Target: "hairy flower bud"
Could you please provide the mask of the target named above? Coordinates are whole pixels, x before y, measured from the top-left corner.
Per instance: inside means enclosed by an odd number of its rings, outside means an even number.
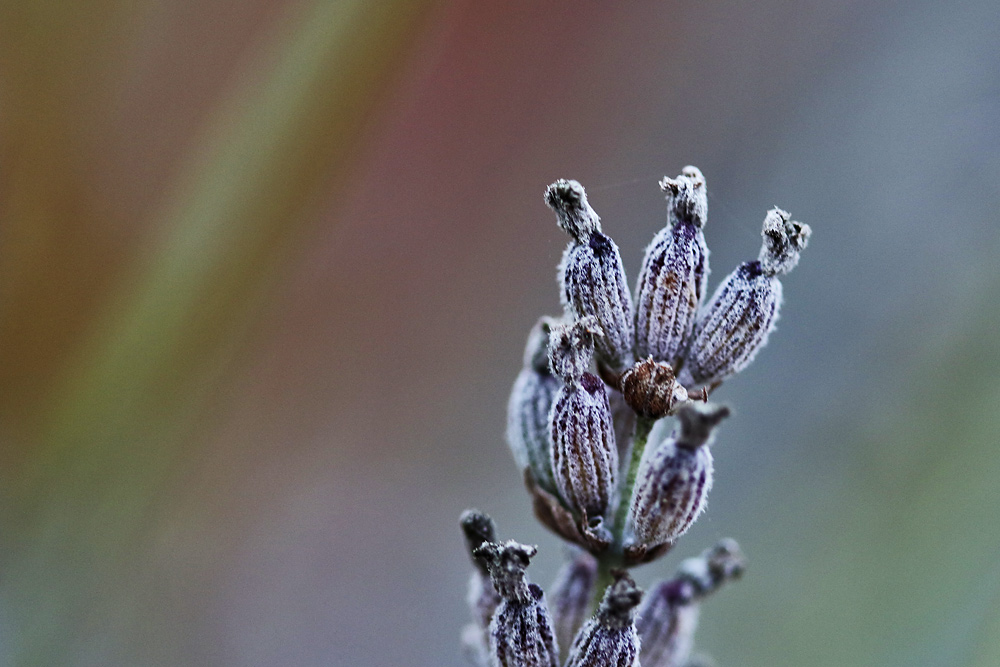
[[[500,667],[558,667],[558,649],[555,644],[551,621],[541,587],[525,581],[525,570],[536,551],[535,547],[519,544],[512,540],[502,545],[491,541],[482,545],[474,552],[488,567],[494,586],[500,593],[503,599],[493,617],[490,627],[490,652],[494,665]]]
[[[632,537],[632,548],[649,549],[674,541],[688,529],[704,509],[708,493],[712,485],[713,461],[708,446],[714,426],[730,413],[727,407],[720,406],[691,405],[679,411],[679,428],[648,452],[640,465],[627,518],[627,527]]]
[[[574,637],[586,619],[593,589],[597,576],[597,561],[591,554],[578,550],[573,556],[560,570],[553,585],[549,590],[550,609],[560,650],[567,652]]]
[[[674,408],[688,400],[688,394],[684,387],[675,381],[674,372],[669,364],[655,361],[650,357],[637,363],[622,375],[620,381],[625,401],[639,415],[649,419],[658,419],[672,413]]]
[[[618,667],[637,667],[639,663],[639,639],[634,619],[634,610],[642,598],[642,592],[625,571],[616,571],[616,580],[608,589],[596,613],[578,633],[569,654],[566,667],[605,667],[611,665]]]
[[[557,393],[550,415],[553,472],[559,493],[570,508],[582,519],[588,518],[598,520],[608,512],[615,490],[615,481],[618,465],[618,454],[614,436],[611,412],[605,385],[600,379],[589,373],[575,374],[581,366],[579,351],[572,349],[572,340],[580,340],[579,330],[586,322],[578,322],[567,331],[561,328],[555,331],[550,348],[550,359],[553,369],[560,369],[565,383]],[[567,340],[571,341],[568,347],[563,345]],[[566,359],[576,359],[572,364]]]
[[[556,492],[551,466],[551,452],[548,417],[555,396],[561,384],[560,380],[551,374],[547,355],[550,329],[558,323],[553,318],[543,317],[536,324],[529,336],[524,356],[524,366],[514,384],[508,404],[506,433],[508,444],[520,469],[529,469],[537,483],[548,492]]]
[[[476,568],[470,578],[467,596],[467,602],[476,626],[480,631],[480,642],[485,646],[485,632],[500,601],[500,597],[493,585],[489,574],[486,562],[475,556],[476,550],[484,544],[495,541],[495,527],[491,517],[477,510],[470,509],[463,512],[460,518],[460,523],[469,553]],[[468,646],[471,636],[463,638],[463,642]]]
[[[810,234],[809,226],[792,221],[786,212],[774,208],[767,213],[762,234],[765,238],[760,260],[743,263],[725,279],[699,317],[681,376],[682,384],[710,384],[719,382],[745,368],[765,344],[775,325],[782,299],[782,285],[777,276],[796,266],[800,250],[805,247]]]
[[[612,239],[601,232],[599,219],[587,200],[583,187],[576,181],[559,180],[548,187],[545,196],[546,203],[556,212],[559,225],[574,238],[566,248],[559,266],[559,281],[562,301],[565,308],[579,317],[594,316],[599,329],[595,341],[598,358],[616,371],[632,362],[632,303],[619,250]]]
[[[697,557],[683,561],[676,576],[659,584],[649,591],[638,610],[636,624],[642,643],[641,662],[646,667],[681,667],[688,664],[699,615],[699,603],[708,595],[714,592],[726,582],[740,576],[744,568],[744,559],[735,541],[726,538]]]
[[[669,207],[668,225],[656,234],[646,250],[637,285],[635,327],[635,345],[637,358],[652,357],[655,361],[667,363],[676,368],[682,359],[693,329],[697,312],[703,300],[709,268],[708,259],[709,253],[702,230],[707,214],[706,185],[699,170],[687,166],[677,179],[664,179],[660,186],[668,195]]]

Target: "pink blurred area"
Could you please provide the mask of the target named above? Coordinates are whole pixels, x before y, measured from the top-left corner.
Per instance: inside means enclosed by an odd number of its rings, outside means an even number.
[[[817,462],[848,471],[857,460],[827,444],[841,429],[874,417],[853,397],[911,381],[915,355],[959,340],[982,291],[954,300],[955,285],[990,285],[993,271],[977,272],[954,260],[970,244],[984,257],[999,246],[996,232],[977,218],[932,252],[920,238],[934,227],[924,197],[942,170],[984,204],[995,199],[995,77],[964,63],[983,57],[999,23],[985,2],[949,14],[928,3],[782,3],[440,3],[431,10],[361,129],[348,168],[304,205],[290,253],[280,252],[250,322],[215,352],[223,373],[200,404],[162,486],[152,489],[141,535],[120,546],[132,555],[126,577],[95,582],[93,606],[65,621],[67,665],[457,665],[467,565],[456,523],[461,509],[475,505],[495,515],[504,536],[540,544],[539,581],[555,573],[559,542],[535,524],[503,436],[507,392],[519,367],[524,337],[537,316],[559,310],[554,271],[565,241],[540,198],[545,185],[562,176],[582,181],[634,277],[644,246],[665,220],[657,178],[696,163],[709,182],[713,283],[758,247],[762,213],[777,202],[814,226],[814,246],[787,283],[785,316],[770,348],[722,397],[737,407],[711,509],[685,555],[729,533],[771,556],[782,538],[792,568],[810,560],[794,536],[811,518],[779,509],[792,535],[780,534],[758,510],[775,506],[772,481],[783,484]],[[18,193],[31,176],[36,197],[47,197],[45,169],[56,169],[77,187],[44,221],[11,223],[3,233],[2,458],[12,478],[33,457],[41,408],[122,286],[128,286],[160,234],[155,213],[198,148],[220,102],[235,88],[268,72],[296,2],[154,2],[96,35],[100,65],[70,88],[72,63],[45,63],[40,78],[1,81],[0,108],[24,105],[3,128],[0,188]],[[746,664],[773,664],[782,647],[757,644],[737,617],[720,614],[722,624],[705,632],[711,648],[733,665],[747,643]],[[919,105],[928,76],[961,89],[951,98],[976,101]],[[61,137],[34,137],[31,113],[58,113]],[[0,626],[12,643],[23,624],[17,601],[5,600]],[[940,280],[931,288],[898,278],[915,260]],[[884,298],[858,286],[885,277]],[[64,567],[86,579],[89,565],[68,561]],[[928,306],[945,313],[947,322],[923,320]],[[948,136],[937,136],[942,117],[958,124]],[[809,497],[811,482],[798,479],[795,493]],[[831,473],[814,486],[840,489]],[[864,369],[878,361],[886,371],[875,378]],[[795,645],[798,660],[816,654]],[[17,201],[1,207],[14,219]],[[825,653],[814,664],[838,664]]]

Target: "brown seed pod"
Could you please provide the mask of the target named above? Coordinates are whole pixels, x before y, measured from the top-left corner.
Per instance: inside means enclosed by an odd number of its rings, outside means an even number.
[[[626,402],[640,416],[652,419],[658,419],[673,413],[674,407],[688,400],[686,389],[675,381],[673,369],[668,363],[654,361],[652,357],[648,358],[637,363],[623,374],[621,378],[622,393]]]

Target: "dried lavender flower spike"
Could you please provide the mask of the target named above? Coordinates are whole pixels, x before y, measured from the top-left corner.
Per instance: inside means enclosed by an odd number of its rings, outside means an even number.
[[[586,318],[568,326],[555,329],[550,340],[550,363],[554,371],[563,378],[564,383],[557,394],[549,418],[552,449],[552,468],[558,490],[562,498],[581,521],[587,518],[597,521],[606,516],[615,493],[618,456],[606,387],[598,377],[583,371],[589,361],[586,331],[592,318]]]
[[[792,221],[784,211],[774,209],[768,213],[764,223],[761,259],[743,263],[724,280],[700,315],[680,378],[682,384],[710,384],[719,382],[745,368],[765,345],[776,323],[782,299],[782,285],[778,276],[794,267],[797,262],[800,250],[805,247],[810,234],[810,227]]]
[[[554,583],[549,589],[550,610],[553,620],[557,641],[561,651],[568,651],[574,637],[588,616],[593,588],[597,578],[597,560],[587,552],[577,550],[569,561],[564,564],[557,575]]]
[[[547,491],[554,493],[556,489],[552,474],[548,419],[552,404],[561,383],[549,370],[548,345],[551,328],[557,325],[558,321],[549,317],[542,317],[536,324],[529,335],[524,355],[524,365],[515,382],[508,402],[506,435],[508,444],[520,469],[529,469],[537,483]]]
[[[504,544],[489,542],[481,545],[474,554],[485,563],[491,575],[494,586],[503,598],[491,622],[489,646],[493,665],[501,667],[558,667],[558,649],[555,644],[551,621],[541,588],[526,581],[525,570],[536,551],[535,547],[509,541]]]
[[[619,250],[612,239],[601,232],[600,221],[588,202],[583,187],[576,181],[559,180],[548,187],[545,196],[546,203],[556,212],[559,225],[572,236],[572,240],[564,252],[558,273],[562,302],[567,311],[579,317],[594,316],[597,321],[596,351],[599,359],[617,371],[632,362],[632,303]]]
[[[640,465],[626,521],[626,529],[630,532],[633,547],[650,548],[673,541],[686,532],[704,509],[713,478],[713,459],[708,447],[713,428],[730,412],[725,406],[694,404],[681,409],[679,413],[679,428],[649,452]]]
[[[642,592],[625,571],[616,571],[616,580],[608,589],[596,613],[578,633],[569,654],[566,667],[630,667],[639,665],[639,638],[634,620],[635,609],[642,599]]]
[[[664,178],[660,186],[668,195],[669,206],[668,225],[656,234],[646,250],[636,289],[635,322],[635,345],[637,358],[652,357],[655,361],[667,363],[676,369],[681,361],[691,336],[697,312],[704,297],[709,269],[708,259],[709,253],[702,229],[707,218],[707,201],[705,181],[699,170],[689,166],[675,179]]]

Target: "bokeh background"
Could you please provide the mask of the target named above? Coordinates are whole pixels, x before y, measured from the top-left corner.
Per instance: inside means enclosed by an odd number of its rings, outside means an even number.
[[[553,270],[566,240],[540,199],[544,186],[560,176],[583,181],[634,278],[644,246],[666,218],[657,178],[696,163],[708,179],[713,285],[741,260],[756,256],[764,211],[777,203],[814,228],[813,243],[785,284],[786,302],[778,332],[753,366],[717,393],[735,409],[716,445],[717,479],[709,511],[669,558],[636,572],[646,584],[723,535],[738,538],[751,560],[748,575],[707,603],[697,644],[724,667],[886,665],[996,666],[1000,659],[1000,16],[996,1],[509,3],[319,0],[11,1],[0,5],[0,659],[3,665],[457,665],[468,565],[455,521],[467,505],[493,513],[504,536],[541,545],[533,578],[546,584],[560,564],[560,542],[536,525],[503,439],[506,395],[519,367],[524,337],[537,316],[559,310]]]

